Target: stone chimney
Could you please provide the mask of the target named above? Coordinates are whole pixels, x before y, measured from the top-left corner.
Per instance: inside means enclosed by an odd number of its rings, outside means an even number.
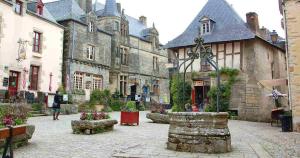
[[[273,30],[273,33],[272,31],[270,35],[271,37],[272,43],[275,43],[273,44],[277,43],[278,39],[278,37],[279,37],[277,32],[275,31],[277,30]]]
[[[143,16],[140,16],[139,19],[140,22],[146,26],[147,26],[147,17]]]
[[[249,27],[254,33],[258,33],[259,31],[259,23],[258,14],[254,12],[251,12],[246,14],[247,23]]]
[[[117,9],[120,14],[121,12],[121,4],[119,3],[117,3]]]

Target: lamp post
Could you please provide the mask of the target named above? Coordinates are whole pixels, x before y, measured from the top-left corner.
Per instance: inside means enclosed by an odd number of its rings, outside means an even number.
[[[185,96],[185,88],[186,72],[189,67],[193,64],[195,60],[201,58],[201,60],[205,60],[206,61],[212,66],[215,68],[217,76],[217,112],[221,111],[220,110],[219,104],[220,100],[220,96],[219,98],[220,92],[220,73],[219,69],[218,64],[217,62],[213,60],[213,54],[211,48],[208,46],[204,46],[204,40],[201,36],[195,39],[196,47],[190,49],[187,55],[188,55],[188,58],[183,61],[184,62],[180,64],[178,68],[178,73],[180,73],[180,67],[189,61],[191,62],[184,68],[183,81],[184,82],[183,87],[182,101],[184,102]]]

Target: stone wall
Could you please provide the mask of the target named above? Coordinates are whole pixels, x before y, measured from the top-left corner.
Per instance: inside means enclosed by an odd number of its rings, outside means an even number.
[[[294,130],[300,132],[300,78],[300,53],[299,55],[300,49],[300,33],[299,29],[300,23],[300,4],[298,0],[285,0],[285,6],[286,12],[285,14],[287,34],[288,38],[289,64],[290,85],[291,91],[291,104],[293,112],[293,116]]]

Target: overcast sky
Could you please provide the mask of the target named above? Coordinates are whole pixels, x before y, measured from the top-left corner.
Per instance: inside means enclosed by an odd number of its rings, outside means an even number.
[[[125,13],[136,18],[142,15],[146,16],[148,19],[148,26],[152,26],[153,21],[160,34],[160,41],[164,44],[173,39],[182,33],[196,16],[208,0],[117,0],[117,2],[120,2],[122,6],[125,10]],[[271,30],[276,30],[280,36],[284,37],[284,32],[281,27],[281,16],[279,12],[278,5],[278,0],[227,0],[244,20],[245,22],[246,12],[254,12],[258,13],[260,22],[260,26],[264,26]],[[104,4],[106,0],[99,0],[97,1]],[[55,0],[42,0],[45,2],[53,1]]]

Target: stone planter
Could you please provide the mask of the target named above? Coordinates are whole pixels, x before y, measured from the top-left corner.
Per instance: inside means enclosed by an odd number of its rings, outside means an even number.
[[[231,151],[231,137],[230,132],[228,128],[228,113],[169,113],[170,124],[169,131],[169,135],[167,145],[167,149],[172,150],[186,152],[213,153],[225,153]]]
[[[155,123],[168,124],[169,124],[169,116],[167,114],[153,113],[148,113],[146,116],[147,118],[151,120]]]
[[[103,120],[73,120],[71,123],[72,128],[73,132],[73,134],[85,134],[87,135],[101,133],[114,130],[113,129],[114,125],[118,123],[117,120],[114,120],[107,119]]]
[[[31,139],[33,134],[35,130],[35,126],[33,125],[21,125],[19,126],[14,126],[14,132],[13,132],[15,136],[13,136],[12,143],[13,141],[12,147],[14,148],[18,148],[24,146],[28,144],[28,140]],[[5,139],[3,138],[4,137],[8,136],[9,129],[7,128],[2,128],[4,129],[0,129],[0,135],[3,136],[3,137],[0,138],[0,149],[4,148],[5,143]]]

